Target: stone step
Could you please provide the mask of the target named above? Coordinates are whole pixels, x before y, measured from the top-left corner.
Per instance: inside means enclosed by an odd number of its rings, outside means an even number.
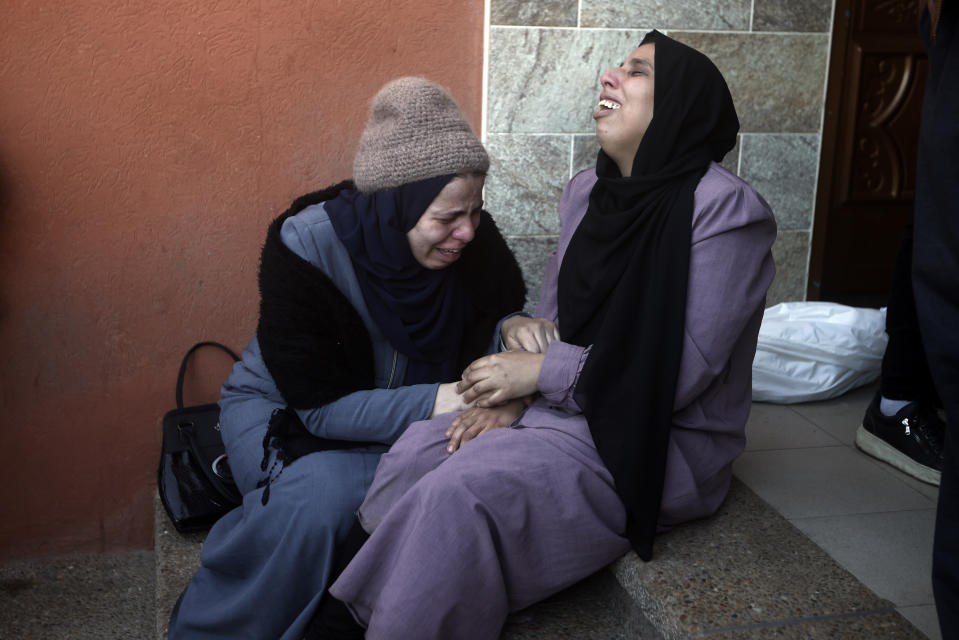
[[[660,640],[662,636],[644,615],[639,606],[621,586],[608,568],[528,609],[510,615],[500,640],[552,640],[557,639],[588,640]]]
[[[567,590],[510,617],[502,636],[502,640],[552,640],[556,639],[655,640],[661,637],[649,624],[638,607],[609,571],[605,569]],[[156,640],[165,640],[170,613],[177,599],[200,563],[200,551],[205,534],[180,534],[172,527],[157,497],[155,505],[156,599]]]
[[[878,597],[742,483],[734,479],[729,496],[718,514],[710,518],[681,526],[657,537],[653,562],[644,563],[632,552],[599,573],[537,605],[511,616],[502,635],[503,640],[583,639],[642,640],[714,637],[723,639],[836,637],[847,638],[897,638],[921,640],[926,637],[897,612],[891,603]],[[175,600],[198,565],[202,534],[183,536],[173,529],[158,503],[156,532],[157,584],[157,638],[165,638],[166,623]]]
[[[169,619],[175,602],[200,564],[200,553],[206,533],[196,533],[182,534],[176,531],[165,512],[157,494],[154,501],[155,510],[154,523],[154,550],[156,555],[155,576],[156,583],[155,598],[155,635],[158,640],[166,640]]]
[[[694,638],[835,638],[852,639],[897,638],[922,640],[926,637],[902,616],[889,601],[879,598],[806,536],[735,478],[725,503],[714,517],[681,526],[656,538],[653,561],[646,563],[630,552],[611,567],[614,575],[665,639]]]
[[[885,600],[880,599],[741,483],[734,480],[729,497],[717,515],[658,536],[653,562],[644,563],[631,553],[585,581],[529,609],[512,615],[503,633],[504,640],[544,640],[548,638],[637,640],[713,637],[726,639],[835,637],[848,638],[925,638]],[[174,530],[157,503],[154,551],[76,555],[8,562],[0,566],[0,639],[166,638],[166,623],[174,602],[198,566],[203,534],[181,535]]]

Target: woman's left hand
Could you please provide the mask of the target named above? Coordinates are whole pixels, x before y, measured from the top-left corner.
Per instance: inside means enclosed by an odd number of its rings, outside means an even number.
[[[475,361],[464,370],[461,381],[457,384],[456,391],[461,393],[466,403],[475,403],[479,407],[491,407],[503,404],[511,400],[531,395],[537,391],[537,382],[545,355],[523,351],[506,351],[481,358]]]
[[[524,400],[518,399],[497,407],[485,408],[473,407],[458,415],[453,421],[445,434],[450,440],[447,450],[451,454],[468,441],[490,430],[509,426],[520,414],[526,406]]]

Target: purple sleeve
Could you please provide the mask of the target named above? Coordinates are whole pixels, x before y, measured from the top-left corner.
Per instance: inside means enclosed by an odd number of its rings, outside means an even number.
[[[686,327],[674,408],[680,410],[696,400],[723,372],[741,335],[757,310],[762,309],[766,292],[775,272],[770,251],[776,236],[776,225],[768,204],[745,181],[713,164],[697,187],[694,198],[694,214],[687,300]],[[586,212],[589,194],[596,180],[595,171],[587,170],[576,175],[565,188],[559,209],[562,228],[557,250],[550,258],[535,316],[558,321],[557,286],[560,265],[573,233]],[[552,376],[553,361],[547,353],[540,379]]]
[[[740,337],[758,309],[763,309],[766,292],[775,272],[770,249],[776,237],[776,225],[768,204],[746,183],[731,174],[713,169],[706,174],[695,192],[694,219],[688,286],[685,336],[674,408],[680,410],[696,400],[724,371]]]
[[[560,409],[570,414],[578,414],[582,412],[580,408],[573,398],[574,390],[583,366],[590,351],[590,347],[582,347],[559,341],[553,341],[548,346],[538,380],[537,386],[544,399],[552,406]]]

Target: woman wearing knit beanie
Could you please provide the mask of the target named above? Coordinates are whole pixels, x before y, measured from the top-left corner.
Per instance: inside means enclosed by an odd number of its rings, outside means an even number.
[[[220,423],[233,475],[245,500],[213,526],[203,547],[202,565],[179,599],[170,621],[169,638],[301,638],[328,585],[335,551],[347,535],[381,456],[412,422],[466,407],[454,384],[464,366],[488,351],[501,317],[523,306],[526,294],[519,267],[482,204],[482,188],[489,163],[487,154],[447,91],[423,78],[400,78],[384,86],[374,98],[354,163],[353,180],[301,197],[270,225],[262,252],[259,279],[261,302],[257,331],[222,389]]]
[[[460,391],[477,405],[456,417],[444,416],[411,425],[381,461],[358,516],[370,537],[329,590],[366,625],[366,640],[495,640],[510,612],[522,609],[592,574],[631,549],[649,561],[656,532],[713,513],[721,505],[730,484],[732,461],[743,451],[751,388],[751,367],[767,289],[775,272],[770,248],[777,234],[772,211],[752,187],[717,164],[735,144],[739,122],[722,74],[706,56],[653,30],[623,63],[601,75],[594,116],[600,147],[595,167],[573,176],[560,201],[561,238],[545,275],[535,319],[514,316],[502,324],[501,338],[512,350],[483,357],[464,370]],[[489,428],[489,412],[505,412],[500,403],[530,396],[532,400],[507,428]]]

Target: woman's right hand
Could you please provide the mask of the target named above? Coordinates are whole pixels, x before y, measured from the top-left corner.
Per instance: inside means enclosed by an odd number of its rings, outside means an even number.
[[[558,329],[552,321],[544,318],[528,318],[524,316],[512,316],[503,322],[501,328],[501,337],[507,349],[512,350],[523,350],[533,353],[544,353],[551,341],[560,339]]]
[[[494,407],[513,399],[525,397],[534,394],[537,390],[538,378],[545,358],[544,354],[515,350],[485,356],[471,363],[463,372],[461,381],[457,385],[457,390],[463,394],[463,400],[480,407]]]
[[[458,411],[464,411],[472,406],[472,403],[466,403],[460,393],[456,389],[458,383],[441,383],[438,388],[432,412],[430,418],[436,417],[438,415]]]
[[[517,399],[497,407],[482,408],[474,406],[456,417],[444,434],[450,439],[447,451],[452,454],[468,441],[490,430],[507,427],[520,415],[527,405],[526,399]]]

